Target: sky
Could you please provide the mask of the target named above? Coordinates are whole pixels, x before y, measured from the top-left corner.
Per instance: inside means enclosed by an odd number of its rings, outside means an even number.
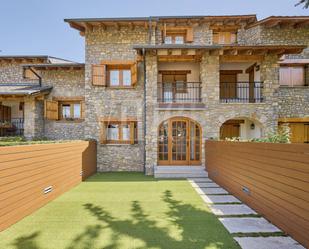
[[[0,55],[47,55],[54,56],[80,62],[84,62],[84,38],[80,36],[77,30],[71,28],[62,19],[69,18],[114,17],[128,17],[169,15],[226,15],[249,14],[257,14],[258,20],[273,15],[309,15],[309,9],[303,9],[302,6],[294,7],[298,0],[150,0],[51,0],[0,0]]]

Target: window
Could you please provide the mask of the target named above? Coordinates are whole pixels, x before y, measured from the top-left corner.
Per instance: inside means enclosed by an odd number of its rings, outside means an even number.
[[[132,87],[137,79],[135,79],[136,75],[137,75],[135,66],[129,65],[110,65],[108,66],[107,67],[107,85],[111,87]]]
[[[214,32],[213,35],[213,43],[216,44],[231,44],[236,43],[237,33],[235,32]]]
[[[105,144],[133,144],[137,142],[137,122],[135,121],[103,121],[102,124],[102,135],[101,142]]]
[[[61,113],[60,111],[61,115],[60,119],[71,120],[76,119],[80,119],[81,117],[81,105],[80,103],[64,102],[59,102]]]
[[[281,66],[280,68],[279,79],[280,85],[287,86],[292,86],[290,87],[297,86],[303,86],[305,82],[304,79],[304,67],[302,66]]]
[[[167,32],[166,37],[165,35],[164,43],[167,44],[184,44],[185,42],[185,33],[173,33]]]

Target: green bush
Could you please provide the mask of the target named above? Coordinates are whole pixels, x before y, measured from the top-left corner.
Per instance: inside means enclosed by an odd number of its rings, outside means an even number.
[[[280,126],[277,132],[268,133],[265,137],[260,138],[248,139],[243,139],[239,137],[228,138],[224,139],[227,141],[238,142],[255,142],[274,143],[290,143],[290,129],[288,125],[287,124],[283,124],[285,125]]]

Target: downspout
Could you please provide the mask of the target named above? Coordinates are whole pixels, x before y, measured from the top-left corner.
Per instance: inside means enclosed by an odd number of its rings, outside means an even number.
[[[146,59],[145,48],[142,49],[142,50],[144,65],[143,69],[144,73],[144,109],[144,113],[143,117],[144,121],[144,154],[144,164],[143,166],[144,174],[146,174],[146,127],[147,129],[146,120],[146,111],[147,113],[146,106],[146,73]]]

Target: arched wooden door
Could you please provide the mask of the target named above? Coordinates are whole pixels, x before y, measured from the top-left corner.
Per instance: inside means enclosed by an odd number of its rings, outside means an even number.
[[[201,162],[201,130],[199,125],[195,122],[187,118],[178,117],[167,120],[161,123],[159,127],[158,142],[158,165],[199,165]]]

